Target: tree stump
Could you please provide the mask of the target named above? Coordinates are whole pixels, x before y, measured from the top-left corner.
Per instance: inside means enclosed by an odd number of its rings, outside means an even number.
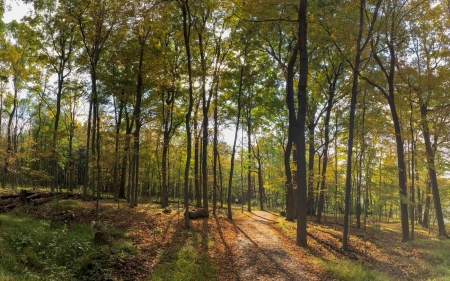
[[[198,209],[191,212],[189,212],[189,217],[190,219],[194,219],[206,217],[209,217],[209,211],[205,209]]]

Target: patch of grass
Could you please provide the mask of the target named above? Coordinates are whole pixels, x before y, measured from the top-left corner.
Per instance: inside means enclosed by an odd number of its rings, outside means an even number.
[[[357,281],[365,281],[370,280],[377,281],[381,281],[390,280],[387,276],[377,271],[372,270],[365,267],[356,262],[349,260],[341,259],[343,260],[339,260],[327,262],[324,261],[320,262],[322,265],[326,274],[333,277],[337,280],[348,281],[346,280]]]
[[[160,262],[156,267],[152,275],[151,280],[161,281],[165,280],[182,281],[188,281],[215,280],[217,277],[217,269],[210,261],[206,253],[202,251],[202,246],[198,247],[200,245],[209,245],[210,241],[205,241],[197,234],[193,234],[193,236],[186,240],[186,243],[176,250],[175,249],[172,253],[169,248],[163,255]]]
[[[69,210],[73,210],[73,211],[77,210],[81,210],[86,209],[85,205],[83,205],[80,201],[74,200],[69,200],[53,200],[50,206],[51,206],[51,209]]]
[[[39,220],[22,216],[8,214],[10,215],[0,215],[0,280],[107,280],[111,275],[112,267],[107,265],[113,263],[113,254],[123,252],[132,254],[136,252],[131,245],[120,240],[110,246],[101,246],[94,244],[93,239],[95,230],[90,225],[74,224],[69,228],[66,224],[59,224],[46,220]],[[117,230],[114,237],[123,237],[121,233]],[[76,204],[70,202],[66,204],[79,209]]]
[[[432,273],[429,280],[450,280],[450,240],[445,239],[440,241],[415,241],[415,243],[424,244],[424,248],[426,253],[429,258],[430,263],[426,264],[427,269]]]

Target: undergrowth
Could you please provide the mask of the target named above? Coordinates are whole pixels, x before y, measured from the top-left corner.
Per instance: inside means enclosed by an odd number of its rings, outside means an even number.
[[[0,280],[113,280],[114,278],[112,270],[116,254],[132,255],[137,251],[124,240],[123,232],[109,225],[103,225],[104,229],[110,232],[114,241],[109,245],[100,246],[95,244],[93,239],[95,231],[93,227],[89,225],[75,223],[71,225],[53,222],[47,218],[42,220],[26,217],[20,211],[16,211],[11,214],[5,215],[0,215]],[[69,201],[57,207],[65,209],[82,208],[75,203]]]

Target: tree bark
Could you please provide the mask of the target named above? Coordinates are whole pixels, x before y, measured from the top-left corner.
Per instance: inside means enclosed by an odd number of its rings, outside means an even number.
[[[437,179],[434,157],[434,153],[430,138],[430,132],[427,117],[427,105],[422,103],[420,106],[422,129],[425,144],[427,160],[427,165],[428,173],[430,180],[431,188],[435,210],[436,219],[438,224],[438,235],[449,238],[446,232],[440,198],[439,189]]]
[[[240,68],[239,88],[238,93],[238,110],[235,134],[232,151],[230,169],[228,188],[228,202],[227,200],[228,206],[228,219],[232,220],[232,209],[231,211],[232,197],[231,199],[232,194],[231,189],[232,191],[232,183],[234,168],[234,164],[236,148],[236,145],[238,134],[240,122],[241,108],[241,98],[242,94],[243,82],[245,62],[245,58],[247,50],[247,45],[245,46],[244,57],[244,61]]]
[[[185,117],[186,130],[187,144],[187,153],[185,169],[184,176],[184,196],[185,218],[185,226],[188,230],[190,228],[189,209],[189,175],[191,155],[192,137],[191,133],[190,118],[192,113],[193,103],[193,90],[192,71],[191,60],[190,41],[191,19],[189,7],[189,0],[177,0],[177,1],[181,8],[183,16],[183,31],[187,60],[189,101],[188,110]]]

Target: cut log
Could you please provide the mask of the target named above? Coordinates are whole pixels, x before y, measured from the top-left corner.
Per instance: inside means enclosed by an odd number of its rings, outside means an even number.
[[[205,209],[198,209],[191,212],[189,212],[189,217],[190,219],[194,219],[206,217],[209,217],[209,211]]]
[[[5,213],[15,208],[16,206],[16,204],[11,204],[11,205],[0,207],[0,213]]]
[[[20,194],[10,194],[8,195],[4,195],[0,196],[0,199],[4,199],[15,198],[19,198],[20,196]]]
[[[35,199],[36,198],[40,198],[40,194],[39,193],[35,193],[35,194],[30,195],[25,198],[28,200]]]
[[[46,193],[39,193],[40,196],[38,197],[43,198],[54,197],[56,194],[57,196],[57,194],[50,192]]]
[[[103,230],[99,229],[97,229],[94,236],[94,243],[98,245],[109,245],[111,241],[110,242],[110,237],[109,233]]]
[[[31,201],[33,205],[40,205],[44,203],[52,201],[52,200],[56,198],[54,197],[46,197],[48,198],[44,198],[32,200]]]

